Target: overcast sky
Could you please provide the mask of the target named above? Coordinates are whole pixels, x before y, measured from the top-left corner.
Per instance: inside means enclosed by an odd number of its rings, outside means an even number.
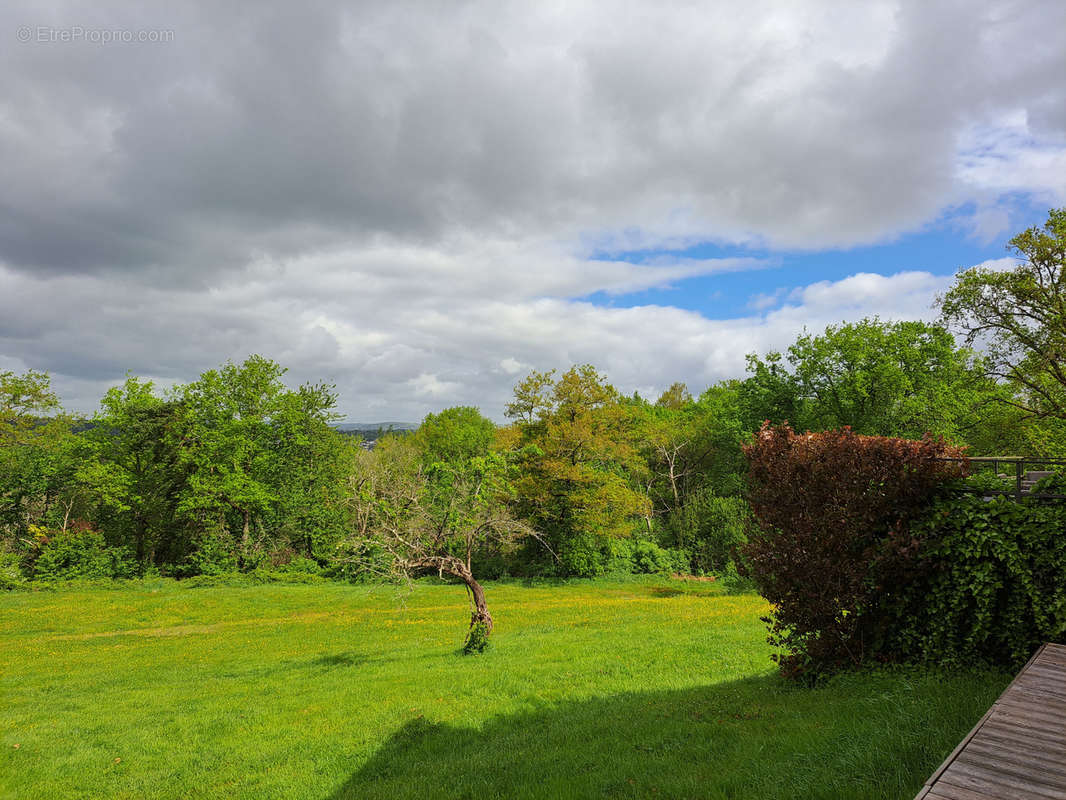
[[[447,406],[471,403],[498,420],[513,385],[529,371],[591,361],[623,391],[654,395],[677,379],[697,392],[716,380],[744,375],[744,353],[786,347],[800,331],[864,317],[931,318],[933,299],[958,268],[1004,258],[1006,239],[1066,203],[1066,2],[704,2],[700,3],[400,2],[17,2],[0,8],[0,370],[46,369],[69,409],[92,413],[104,391],[129,372],[167,384],[192,380],[205,369],[258,352],[290,368],[289,382],[334,381],[350,420],[414,420]]]

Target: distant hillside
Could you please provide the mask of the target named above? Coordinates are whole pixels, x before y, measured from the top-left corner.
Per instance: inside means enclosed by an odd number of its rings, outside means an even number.
[[[356,423],[341,423],[333,426],[339,431],[345,434],[359,436],[365,441],[370,442],[374,441],[382,435],[389,432],[405,434],[414,431],[420,426],[416,423],[402,422]]]

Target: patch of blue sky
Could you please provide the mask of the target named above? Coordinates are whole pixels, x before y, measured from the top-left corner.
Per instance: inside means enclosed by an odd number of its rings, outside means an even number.
[[[593,293],[581,299],[596,305],[621,308],[649,305],[670,306],[695,311],[710,318],[737,318],[781,305],[788,290],[823,281],[838,281],[861,272],[887,276],[909,271],[923,271],[938,275],[950,275],[960,269],[1007,256],[1006,240],[1027,226],[1043,224],[1048,208],[1031,205],[1026,198],[1012,198],[1009,230],[984,239],[974,234],[971,223],[975,210],[972,206],[959,207],[924,229],[881,244],[818,251],[736,247],[710,242],[678,250],[642,250],[595,253],[593,259],[626,261],[634,264],[657,263],[670,259],[756,258],[768,262],[764,269],[723,272],[676,281],[667,286],[623,294]],[[772,305],[752,306],[753,298],[766,297],[783,288],[780,300]]]

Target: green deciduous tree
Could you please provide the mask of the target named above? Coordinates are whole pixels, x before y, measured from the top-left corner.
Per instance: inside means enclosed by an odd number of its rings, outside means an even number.
[[[371,451],[363,451],[356,460],[352,483],[353,518],[357,521],[349,549],[358,566],[397,578],[405,578],[429,571],[459,579],[468,590],[471,606],[469,646],[474,647],[492,632],[493,623],[483,588],[475,576],[477,554],[487,546],[514,548],[521,539],[538,536],[533,529],[510,514],[512,468],[503,454],[492,450],[496,426],[471,407],[459,407],[428,415],[414,437],[383,437]]]
[[[927,432],[959,440],[978,422],[982,406],[990,402],[1000,390],[985,376],[981,358],[971,350],[957,347],[951,334],[942,326],[916,321],[884,322],[874,318],[827,328],[821,336],[803,335],[787,350],[788,371],[783,369],[780,355],[772,352],[765,361],[755,356],[748,357],[751,374],[743,391],[749,399],[765,398],[770,421],[786,411],[794,414],[793,424],[800,429],[825,430],[849,426],[857,433],[918,438]]]
[[[426,463],[442,463],[454,465],[465,465],[473,459],[488,456],[496,438],[496,425],[490,420],[481,415],[477,408],[465,406],[449,408],[437,414],[428,414],[415,434],[415,441]]]
[[[349,534],[350,520],[347,515],[346,486],[352,455],[358,448],[358,441],[335,430],[330,423],[336,419],[333,410],[337,399],[334,387],[324,384],[305,384],[280,396],[271,420],[275,453],[273,484],[277,487],[276,534],[279,543],[284,543],[297,554],[324,565],[334,557],[338,543]]]
[[[536,385],[537,403],[522,402],[508,406],[508,415],[518,420],[522,435],[519,443],[522,471],[516,483],[523,514],[545,535],[567,573],[582,575],[598,574],[604,568],[611,538],[629,535],[650,517],[650,504],[642,489],[645,482],[640,473],[647,470],[636,446],[634,429],[615,389],[589,364],[568,369],[550,388],[543,382],[554,373],[534,373],[516,388],[516,398],[527,398],[529,385]]]
[[[241,568],[253,567],[270,547],[292,544],[279,540],[287,514],[313,526],[315,503],[323,498],[321,480],[335,451],[328,436],[340,436],[328,428],[336,398],[331,387],[316,384],[291,391],[280,381],[285,370],[273,361],[253,355],[240,365],[228,364],[217,370],[209,370],[179,391],[185,426],[183,452],[189,475],[179,509],[199,526],[201,536],[212,540],[211,547],[231,548]],[[303,542],[307,550],[314,551],[314,540]],[[336,508],[344,507],[340,497]]]
[[[744,429],[749,432],[757,431],[764,422],[775,424],[790,424],[801,430],[807,427],[807,404],[802,397],[798,381],[785,365],[783,354],[772,350],[763,357],[753,353],[747,355],[747,370],[749,377],[739,383],[737,389]]]
[[[505,414],[508,418],[516,420],[525,425],[533,425],[553,406],[552,395],[555,371],[541,372],[534,370],[524,379],[514,387],[514,401],[506,406]]]
[[[1028,416],[1066,420],[1066,209],[1052,209],[1042,228],[1032,227],[1012,238],[1007,247],[1021,261],[1014,269],[1004,271],[975,267],[961,272],[952,287],[940,300],[943,321],[965,334],[968,343],[979,346],[988,355],[988,372],[994,378],[1008,382],[1017,392],[1006,400]]]
[[[160,565],[182,560],[188,553],[188,536],[177,510],[189,472],[189,465],[182,460],[182,441],[185,430],[183,412],[176,402],[156,396],[152,382],[129,376],[121,387],[114,387],[105,394],[92,428],[81,435],[87,449],[78,471],[78,481],[94,498],[94,522],[101,526],[112,544],[128,546],[141,568],[150,564]]]
[[[47,374],[31,370],[22,375],[0,371],[0,523],[10,546],[27,541],[30,526],[60,526],[69,519],[76,497],[71,494],[73,474],[77,466],[77,444],[72,433],[73,419],[62,411]]]
[[[741,419],[740,399],[734,382],[725,382],[709,388],[695,400],[683,384],[675,383],[653,404],[631,402],[627,404],[630,422],[647,469],[641,472],[646,481],[645,490],[651,504],[652,531],[661,545],[684,551],[689,557],[689,570],[720,570],[728,560],[729,546],[720,543],[735,540],[740,527],[727,515],[716,512],[723,507],[744,506],[743,501],[727,499],[742,490],[743,461],[740,446],[746,437]]]

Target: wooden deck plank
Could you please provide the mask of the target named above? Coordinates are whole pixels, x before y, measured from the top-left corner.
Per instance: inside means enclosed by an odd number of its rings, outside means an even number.
[[[1055,730],[1060,729],[1066,720],[1066,710],[1055,706],[1050,706],[1046,700],[1041,703],[1034,698],[1015,696],[1011,700],[1000,703],[997,709],[1004,720],[1017,720],[1019,724],[1030,723],[1031,727],[1049,726]]]
[[[1057,694],[1063,691],[1059,688],[1059,678],[1061,677],[1063,668],[1059,666],[1055,666],[1054,670],[1041,670],[1038,672],[1034,671],[1024,675],[1018,683],[1019,686],[1031,686],[1035,688],[1046,688]]]
[[[978,771],[971,773],[964,770],[953,769],[950,774],[945,774],[937,784],[938,789],[942,787],[949,791],[954,787],[987,792],[1000,800],[1007,798],[1036,798],[1040,800],[1062,800],[1062,798],[1050,793],[1046,793],[1039,788],[1027,785],[1020,785],[1015,782],[1004,782],[994,773],[985,773]]]
[[[924,796],[925,800],[1003,800],[1000,796],[958,787],[949,787],[945,786],[944,791],[949,793],[942,793],[938,790],[932,790]]]
[[[991,789],[1001,796],[1007,793],[1013,793],[1023,797],[1044,798],[1044,800],[1066,800],[1066,790],[1044,785],[1029,778],[1004,772],[998,768],[988,768],[964,762],[957,759],[945,773],[938,783],[945,782],[986,791]]]
[[[1057,678],[1060,677],[1062,668],[1066,665],[1054,664],[1047,663],[1031,669],[1023,678],[1022,685],[1049,685],[1053,687],[1057,685]]]
[[[1018,709],[1012,708],[1010,709],[997,709],[997,722],[1004,726],[1009,726],[1032,731],[1036,733],[1049,733],[1055,737],[1063,728],[1063,722],[1033,713],[1030,715]]]
[[[1061,667],[1066,666],[1066,660],[1047,658],[1042,657],[1041,661],[1030,668],[1023,676],[1023,680],[1032,678],[1033,676],[1048,675],[1054,677],[1054,673],[1058,671]]]
[[[1014,703],[1024,703],[1027,701],[1033,702],[1032,693],[1039,693],[1042,688],[1050,688],[1052,696],[1062,693],[1056,690],[1053,682],[1050,679],[1043,682],[1037,682],[1026,680],[1015,684],[1010,695],[1004,698],[1002,702],[1009,704]],[[1045,705],[1043,698],[1037,698],[1037,705]],[[1066,665],[1061,669],[1066,670]]]
[[[982,731],[983,740],[986,730],[991,739],[1010,743],[1017,749],[1025,749],[1054,752],[1061,749],[1061,741],[1056,733],[1020,728],[1016,726],[1004,725],[998,722],[986,724]]]
[[[1061,765],[1063,752],[1058,756],[1039,749],[1039,742],[1035,747],[1031,740],[1023,741],[986,735],[983,730],[982,736],[971,741],[971,745],[966,749],[992,757],[998,756],[1007,760],[1012,760],[1016,758],[1029,758],[1039,769],[1058,769]]]
[[[975,752],[971,747],[967,747],[955,763],[966,764],[990,772],[1009,777],[1031,782],[1048,789],[1062,792],[1066,799],[1066,776],[1061,773],[1056,765],[1049,770],[1027,759],[1025,754],[1020,755],[1016,754],[991,758],[983,753]]]
[[[930,789],[924,800],[1002,800],[1001,796],[971,789],[943,784],[935,789]]]
[[[974,755],[983,757],[991,762],[997,760],[997,753],[999,758],[1007,762],[1018,763],[1020,759],[1029,759],[1033,769],[1051,772],[1061,768],[1062,759],[1051,754],[1041,747],[1035,747],[1029,742],[1019,742],[1015,740],[995,739],[982,737],[979,743],[975,743]]]
[[[1005,719],[1016,717],[1021,721],[1030,720],[1034,726],[1042,724],[1049,725],[1056,727],[1062,726],[1064,714],[1066,714],[1066,700],[1055,704],[1054,699],[1045,694],[1042,699],[1039,693],[1029,691],[1016,686],[1008,699],[1000,703],[997,708]]]
[[[1061,645],[1049,644],[1047,650],[1045,651],[1044,658],[1046,661],[1055,662],[1066,664],[1066,645]]]
[[[1039,748],[1053,748],[1064,746],[1059,732],[1063,729],[1045,730],[1030,728],[1015,724],[1008,720],[998,718],[987,722],[982,729],[982,735],[1002,738],[1012,742],[1016,740],[1022,745]]]
[[[1040,800],[1066,800],[1066,645],[1045,644],[1036,652],[999,698],[928,780],[916,800],[984,800],[988,798],[1036,798]]]
[[[1066,705],[1066,691],[1056,691],[1049,685],[1036,684],[1027,682],[1016,687],[1013,694],[1022,702],[1028,700],[1038,706],[1043,705],[1048,706],[1048,701],[1052,701],[1060,714],[1063,705]],[[1063,672],[1066,673],[1066,667]]]
[[[1050,681],[1042,684],[1026,681],[1014,685],[1010,695],[1001,700],[1000,705],[1031,705],[1035,708],[1042,708],[1053,713],[1061,714],[1066,700],[1061,691],[1055,691],[1053,685],[1049,685]],[[1063,666],[1063,674],[1066,675],[1066,666]],[[1049,703],[1048,700],[1054,701]]]

